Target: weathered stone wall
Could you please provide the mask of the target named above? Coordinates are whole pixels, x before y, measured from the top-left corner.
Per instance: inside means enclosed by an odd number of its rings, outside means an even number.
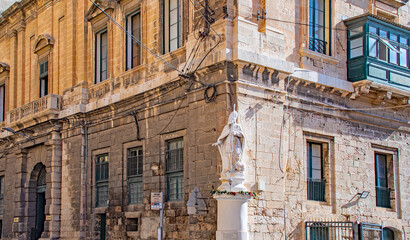
[[[249,81],[239,85],[239,97],[238,101],[240,121],[244,127],[247,140],[247,152],[245,159],[247,166],[249,188],[254,191],[258,191],[257,185],[260,180],[266,183],[266,189],[260,192],[260,197],[250,201],[249,214],[250,219],[249,228],[251,239],[280,239],[284,233],[284,209],[286,210],[287,232],[294,239],[304,239],[304,222],[309,220],[346,221],[354,221],[374,223],[393,228],[400,240],[404,237],[403,231],[410,223],[408,208],[408,187],[409,177],[407,173],[409,158],[409,133],[406,129],[409,110],[391,109],[384,109],[384,113],[393,114],[396,110],[395,121],[375,117],[379,112],[364,110],[374,108],[366,98],[360,98],[361,110],[344,112],[341,108],[336,108],[321,103],[326,102],[333,102],[332,106],[342,103],[347,105],[356,104],[357,102],[323,92],[313,87],[301,85],[289,87],[287,92],[267,86],[254,87]],[[307,201],[307,141],[322,142],[328,150],[324,152],[324,174],[326,181],[326,202]],[[393,159],[389,167],[389,187],[392,188],[391,209],[376,207],[375,174],[375,152],[391,154]],[[370,191],[369,198],[351,201],[354,196],[364,191]]]

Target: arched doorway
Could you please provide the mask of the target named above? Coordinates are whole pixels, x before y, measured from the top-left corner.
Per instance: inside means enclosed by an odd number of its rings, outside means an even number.
[[[35,203],[35,223],[34,228],[32,231],[32,239],[36,240],[40,238],[44,230],[45,212],[46,200],[45,196],[46,190],[46,173],[45,166],[41,164],[37,164],[34,170],[33,169],[33,173],[38,173],[35,188],[35,194],[36,198]]]

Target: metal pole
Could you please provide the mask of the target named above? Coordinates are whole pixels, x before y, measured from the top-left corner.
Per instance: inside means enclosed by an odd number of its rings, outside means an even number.
[[[163,194],[161,194],[162,196],[161,202],[162,201],[160,212],[160,221],[161,235],[160,233],[161,237],[160,239],[163,240]]]
[[[287,232],[286,227],[287,229],[286,224],[286,208],[284,208],[284,228],[285,240],[287,240]]]

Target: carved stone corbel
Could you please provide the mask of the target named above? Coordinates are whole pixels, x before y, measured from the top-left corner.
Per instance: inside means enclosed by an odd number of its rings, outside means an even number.
[[[377,94],[376,99],[371,103],[374,105],[378,105],[387,100],[390,100],[392,96],[392,92],[377,92]]]

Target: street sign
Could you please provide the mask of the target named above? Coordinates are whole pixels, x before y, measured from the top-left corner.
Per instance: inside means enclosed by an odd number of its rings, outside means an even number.
[[[163,196],[162,192],[158,193],[152,192],[151,195],[151,210],[161,210],[163,207]]]

